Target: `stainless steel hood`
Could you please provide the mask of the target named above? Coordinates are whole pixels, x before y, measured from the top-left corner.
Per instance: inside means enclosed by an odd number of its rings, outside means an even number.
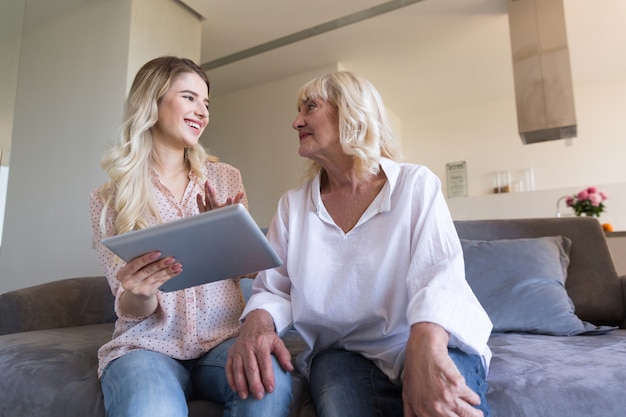
[[[577,127],[572,80],[564,12],[563,0],[508,0],[508,8],[518,126],[519,133],[524,144],[571,138],[577,136]]]

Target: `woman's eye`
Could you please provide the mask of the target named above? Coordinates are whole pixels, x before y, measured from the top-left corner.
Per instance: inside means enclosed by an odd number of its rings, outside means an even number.
[[[182,97],[189,101],[193,101],[192,102],[194,101],[194,97],[190,95],[186,95]]]

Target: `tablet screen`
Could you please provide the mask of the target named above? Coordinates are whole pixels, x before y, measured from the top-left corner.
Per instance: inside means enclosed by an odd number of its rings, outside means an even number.
[[[228,278],[232,278],[281,265],[281,260],[270,245],[262,231],[242,204],[234,204],[217,209],[139,230],[103,239],[102,243],[126,262],[151,251],[160,251],[163,257],[173,256],[183,267],[182,273],[166,282],[159,288],[163,291],[172,291],[204,284]]]

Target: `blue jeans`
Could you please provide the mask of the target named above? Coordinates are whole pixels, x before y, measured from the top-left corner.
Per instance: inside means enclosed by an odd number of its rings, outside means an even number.
[[[198,359],[186,361],[175,360],[163,354],[147,350],[133,351],[111,362],[104,371],[101,381],[107,417],[188,417],[187,403],[189,399],[204,399],[225,404],[224,416],[236,417],[287,416],[291,399],[291,378],[289,373],[283,370],[273,357],[276,390],[272,393],[267,393],[262,400],[256,400],[251,396],[246,400],[242,400],[228,385],[225,372],[225,366],[228,349],[236,339],[232,338],[222,343]]]
[[[365,358],[360,354],[339,349],[334,349],[321,352],[314,357],[311,365],[310,380],[311,393],[317,409],[318,417],[343,417],[348,416],[371,417],[403,417],[402,387],[392,383],[389,379],[372,361]],[[490,412],[486,399],[488,385],[485,380],[485,373],[479,356],[468,354],[457,349],[449,349],[449,354],[464,377],[467,385],[481,397],[481,404],[477,407],[483,411],[485,417],[490,417]]]

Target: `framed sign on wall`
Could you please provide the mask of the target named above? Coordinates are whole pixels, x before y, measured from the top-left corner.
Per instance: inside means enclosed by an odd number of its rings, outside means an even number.
[[[462,197],[467,197],[467,182],[466,161],[457,161],[459,162],[446,163],[447,198]]]

